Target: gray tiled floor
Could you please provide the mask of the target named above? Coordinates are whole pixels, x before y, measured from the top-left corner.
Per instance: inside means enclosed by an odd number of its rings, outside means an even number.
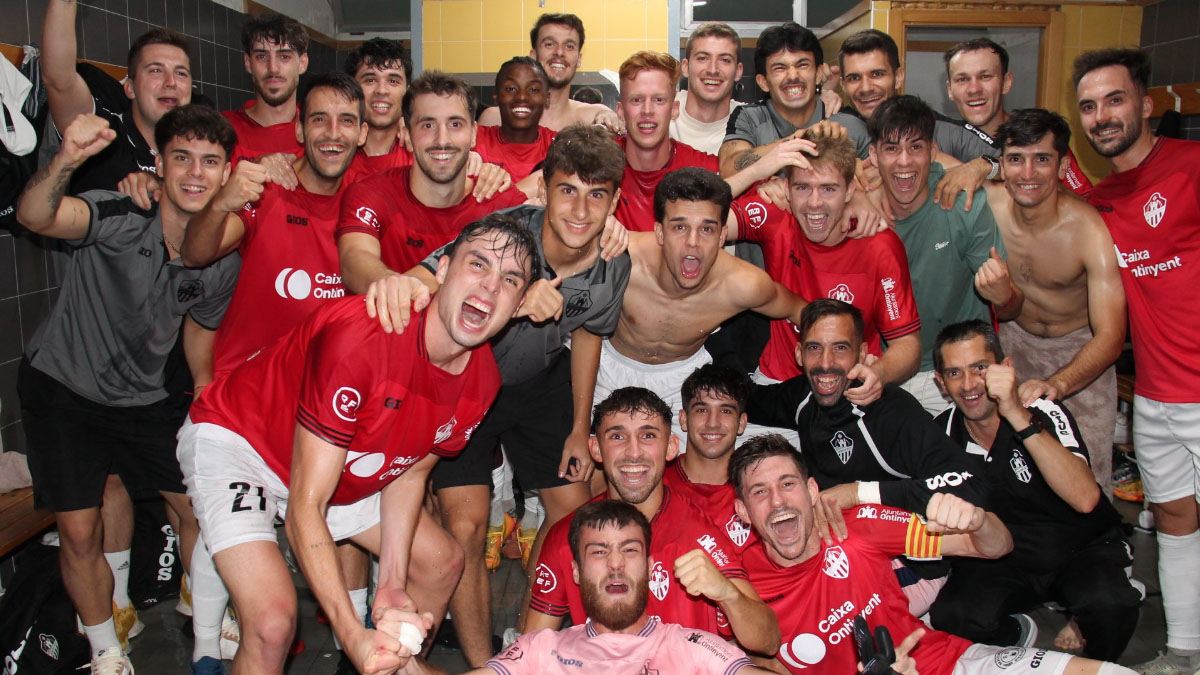
[[[141,613],[147,630],[132,642],[135,648],[131,656],[139,675],[173,675],[186,672],[192,641],[184,635],[185,619],[174,611],[174,602]],[[1153,535],[1135,532],[1132,539],[1135,550],[1134,576],[1146,584],[1150,596],[1143,605],[1138,630],[1120,661],[1125,666],[1153,658],[1164,642],[1164,627],[1161,601],[1156,578],[1156,552]],[[287,675],[329,675],[336,669],[337,657],[328,628],[315,620],[316,605],[302,578],[297,575],[300,603],[300,635],[307,649],[289,662]],[[524,573],[518,562],[506,560],[492,577],[493,623],[496,634],[514,624],[525,583]],[[1063,617],[1043,607],[1033,614],[1039,626],[1038,646],[1049,647],[1063,623]],[[431,662],[452,672],[462,672],[467,665],[456,651],[436,648]],[[1138,507],[1118,502],[1118,508],[1127,521],[1135,522]]]

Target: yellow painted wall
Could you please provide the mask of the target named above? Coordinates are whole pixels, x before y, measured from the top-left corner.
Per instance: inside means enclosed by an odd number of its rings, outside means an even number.
[[[616,70],[631,53],[644,49],[666,51],[668,44],[668,0],[544,0],[544,7],[536,0],[422,0],[424,67],[460,73],[495,72],[503,62],[515,56],[528,55],[530,48],[529,31],[541,13],[564,12],[577,14],[585,25],[585,40],[581,70],[592,71],[604,69]]]
[[[1078,114],[1074,88],[1071,75],[1075,58],[1082,52],[1104,47],[1138,47],[1140,43],[1142,16],[1142,6],[1105,6],[1104,5],[1063,5],[1062,10],[1065,19],[1062,64],[1063,89],[1058,111],[1069,119],[1072,129],[1072,149],[1085,172],[1094,182],[1109,174],[1108,161],[1096,154],[1084,136]]]

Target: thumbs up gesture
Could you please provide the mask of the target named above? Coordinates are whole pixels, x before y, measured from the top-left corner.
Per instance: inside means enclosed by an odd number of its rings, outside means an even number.
[[[983,298],[997,307],[1002,307],[1011,301],[1015,290],[1012,284],[1009,268],[1007,263],[998,253],[995,247],[992,246],[990,258],[984,262],[977,271],[974,281],[976,289]]]

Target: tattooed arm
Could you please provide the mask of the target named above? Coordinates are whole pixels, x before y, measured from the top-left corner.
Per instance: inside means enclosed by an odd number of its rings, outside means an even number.
[[[90,222],[90,211],[86,203],[79,199],[65,196],[73,172],[85,161],[108,145],[116,135],[109,127],[107,121],[94,115],[81,115],[66,128],[59,153],[30,180],[21,196],[16,213],[18,221],[31,231],[47,236],[64,239],[80,239],[86,236]]]

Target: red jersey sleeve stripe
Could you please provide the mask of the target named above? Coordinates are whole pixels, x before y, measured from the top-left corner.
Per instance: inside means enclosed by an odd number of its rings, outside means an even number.
[[[557,617],[563,617],[567,615],[569,610],[567,606],[548,602],[535,596],[530,599],[530,608],[547,615]]]
[[[440,457],[448,458],[452,458],[457,457],[461,453],[461,449],[459,450],[447,450],[435,447],[430,451],[434,454]]]
[[[339,237],[345,233],[356,232],[366,233],[378,239],[381,239],[380,231],[365,224],[351,222],[339,226],[336,231],[335,236]]]
[[[748,579],[748,574],[744,569],[739,567],[728,566],[720,570],[723,576],[729,578]]]
[[[297,421],[301,426],[321,439],[338,447],[348,448],[352,439],[352,435],[349,435],[321,424],[313,415],[301,407],[297,413]]]
[[[886,331],[880,331],[880,336],[886,340],[890,340],[919,331],[921,324],[920,320],[918,319],[913,321]]]

